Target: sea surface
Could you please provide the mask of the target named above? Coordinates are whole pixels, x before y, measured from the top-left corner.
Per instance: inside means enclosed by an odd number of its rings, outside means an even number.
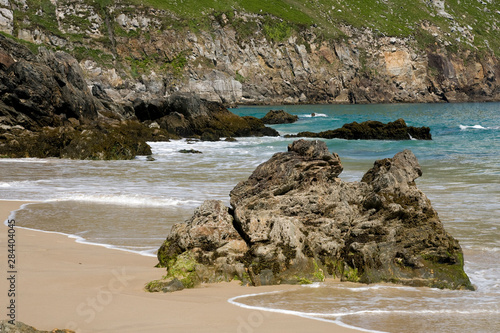
[[[282,135],[304,131],[319,131],[341,127],[344,123],[372,120],[387,122],[402,118],[411,126],[430,126],[433,141],[349,141],[337,139],[325,140],[330,150],[340,155],[345,171],[339,176],[346,181],[359,181],[375,160],[390,157],[404,149],[412,149],[423,168],[423,176],[417,180],[417,186],[428,196],[446,228],[460,243],[464,251],[466,271],[477,290],[473,292],[404,287],[387,284],[365,285],[349,283],[328,282],[298,287],[292,291],[248,296],[230,300],[236,304],[256,309],[276,311],[326,320],[371,331],[396,332],[500,332],[500,103],[481,104],[422,104],[378,105],[241,107],[231,110],[237,114],[261,117],[270,109],[283,109],[300,117],[296,124],[273,125]],[[151,144],[154,162],[142,157],[129,161],[85,161],[50,159],[0,159],[0,199],[34,201],[15,213],[16,223],[23,227],[66,234],[80,241],[152,256],[162,243],[173,224],[182,222],[191,216],[194,209],[206,199],[219,199],[229,204],[229,192],[238,182],[246,179],[259,164],[269,159],[274,153],[284,151],[293,140],[282,137],[238,138],[238,142],[191,142],[184,140]],[[197,149],[203,154],[181,154],[180,149]],[[249,295],[259,291],[249,288]]]

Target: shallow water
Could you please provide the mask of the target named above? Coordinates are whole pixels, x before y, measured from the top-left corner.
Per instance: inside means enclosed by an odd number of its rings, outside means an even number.
[[[403,149],[411,149],[418,158],[424,173],[417,181],[419,188],[429,197],[447,230],[460,241],[465,253],[466,270],[478,290],[474,292],[445,291],[422,288],[404,288],[387,285],[367,286],[342,283],[323,283],[314,288],[300,287],[297,291],[239,299],[242,303],[318,314],[322,318],[335,319],[347,324],[368,329],[392,332],[451,332],[461,331],[500,332],[499,312],[500,296],[500,150],[500,103],[482,104],[392,105],[241,107],[232,111],[242,115],[262,116],[270,109],[284,109],[299,116],[299,123],[273,126],[282,134],[331,129],[353,121],[377,120],[385,122],[404,118],[410,126],[431,126],[433,141],[366,141],[326,140],[328,148],[341,156],[344,170],[340,177],[347,181],[358,181],[373,164],[374,160],[392,156]],[[257,165],[269,159],[274,153],[284,151],[292,139],[276,138],[241,138],[236,142],[202,142],[190,143],[185,140],[151,144],[155,161],[148,161],[143,157],[130,161],[75,161],[52,159],[0,159],[0,199],[34,200],[39,202],[26,206],[16,213],[17,224],[25,227],[76,235],[80,241],[98,243],[151,255],[161,244],[173,224],[184,221],[204,199],[219,199],[229,204],[229,192],[238,182],[247,178]],[[198,149],[204,154],[181,154],[180,149]]]

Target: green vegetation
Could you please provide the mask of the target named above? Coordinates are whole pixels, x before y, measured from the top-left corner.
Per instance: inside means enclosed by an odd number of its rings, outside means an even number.
[[[104,53],[103,51],[96,49],[91,49],[83,46],[79,46],[74,48],[72,52],[73,56],[79,61],[86,59],[92,59],[101,66],[107,67],[111,67],[113,64],[113,55],[108,53]]]
[[[360,279],[359,275],[358,274],[358,269],[356,268],[352,268],[346,265],[344,269],[344,277],[346,281],[354,282],[358,282]]]
[[[14,30],[15,32],[22,28],[33,28],[33,26],[42,28],[57,36],[62,36],[62,33],[59,31],[55,5],[49,0],[33,0],[27,1],[28,5],[28,11],[14,10]]]
[[[296,277],[298,284],[303,285],[307,284],[311,284],[314,283],[310,280],[306,278],[302,277],[300,277],[296,276]]]
[[[411,36],[422,22],[426,21],[441,28],[443,32],[449,32],[454,21],[460,26],[470,25],[481,43],[487,38],[491,46],[499,44],[500,35],[495,32],[497,17],[498,4],[494,2],[484,2],[453,0],[446,1],[445,12],[453,16],[454,20],[447,19],[439,15],[437,8],[427,1],[415,1],[410,4],[403,0],[352,0],[348,1],[334,0],[313,0],[309,1],[285,0],[273,0],[267,1],[245,0],[128,0],[135,4],[141,4],[171,11],[179,17],[196,20],[214,12],[218,13],[245,12],[262,15],[270,15],[281,19],[291,25],[308,26],[315,24],[330,35],[338,35],[338,25],[342,23],[359,28],[369,28],[389,36]]]
[[[246,80],[246,78],[237,71],[236,70],[235,76],[235,80],[239,81],[240,83],[244,83]]]
[[[319,267],[317,262],[315,260],[313,262],[314,266],[314,270],[313,277],[316,279],[314,280],[323,281],[325,280],[325,276],[323,270]]]
[[[32,53],[37,54],[38,54],[38,49],[39,49],[41,45],[39,45],[20,39],[13,36],[4,32],[0,31],[0,34],[17,42],[27,47]]]
[[[150,41],[152,36],[168,29],[190,31],[197,33],[204,31],[212,33],[213,25],[230,26],[235,30],[238,43],[244,43],[254,36],[265,37],[272,43],[285,42],[290,36],[294,36],[311,51],[305,37],[307,30],[313,25],[317,41],[347,38],[341,27],[345,24],[361,30],[369,29],[374,35],[408,37],[420,49],[434,49],[444,46],[451,54],[471,49],[479,55],[493,52],[500,57],[500,35],[498,29],[500,22],[498,1],[446,0],[443,12],[428,1],[418,0],[411,3],[401,0],[312,0],[308,1],[286,0],[259,1],[255,0],[102,0],[82,0],[100,15],[111,22],[114,36],[120,38],[140,38]],[[104,64],[110,64],[107,54],[91,50],[100,47],[82,45],[95,42],[112,49],[105,24],[100,29],[103,37],[89,39],[88,32],[96,22],[78,12],[69,12],[57,18],[56,7],[51,0],[27,0],[27,8],[14,10],[14,36],[22,29],[38,28],[48,36],[53,35],[70,41],[75,48],[73,53],[79,60],[88,57]],[[151,7],[167,11],[166,15],[160,16],[161,27],[157,32],[139,29],[127,31],[114,22],[108,10],[111,6],[118,6],[117,11],[129,14],[137,12],[137,8]],[[131,75],[135,77],[152,69],[169,71],[176,77],[181,77],[189,59],[183,54],[173,59],[168,59],[162,69],[157,67],[166,60],[152,57],[130,61]],[[369,60],[365,56],[362,71],[369,72]],[[242,82],[244,78],[236,74],[236,80]]]
[[[302,41],[308,28],[314,26],[314,33],[318,40],[342,39],[347,38],[341,27],[347,25],[361,30],[366,29],[379,36],[409,37],[419,49],[433,49],[443,46],[450,52],[455,53],[466,50],[478,50],[480,54],[495,52],[500,57],[499,11],[500,7],[497,1],[447,0],[443,12],[429,1],[419,0],[409,3],[403,0],[312,0],[308,1],[288,0],[124,0],[115,1],[106,0],[83,0],[89,5],[93,7],[98,14],[112,20],[107,10],[111,6],[117,6],[118,11],[131,14],[137,12],[137,8],[151,7],[167,11],[167,14],[160,17],[161,27],[158,31],[136,30],[126,31],[113,23],[113,32],[116,37],[129,38],[143,38],[149,41],[152,35],[159,33],[166,29],[187,30],[197,33],[203,31],[212,32],[213,25],[217,23],[221,26],[230,26],[235,29],[238,43],[242,44],[254,35],[263,36],[273,43],[283,42],[291,36],[296,36]],[[90,18],[77,14],[68,14],[63,17],[57,17],[54,5],[51,0],[27,0],[27,9],[19,9],[14,11],[15,24],[14,35],[21,29],[32,29],[36,27],[77,44],[86,44],[86,33],[91,26]],[[175,76],[182,75],[184,68],[187,64],[187,57],[181,56],[167,62],[166,70],[170,70]],[[132,73],[137,76],[143,68],[143,64],[132,63]],[[72,27],[78,27],[79,32],[70,32]],[[102,27],[104,36],[109,37]],[[304,44],[311,49],[304,39]],[[243,17],[243,13],[251,14]],[[76,53],[82,55],[81,50]]]
[[[284,21],[275,20],[267,16],[263,26],[263,32],[266,38],[274,42],[279,42],[284,41],[291,36],[293,31],[291,26]]]
[[[180,18],[188,19],[192,22],[199,22],[209,14],[225,13],[230,22],[244,38],[256,32],[256,22],[244,21],[238,18],[232,18],[234,11],[262,15],[260,22],[265,35],[272,41],[281,41],[293,32],[315,24],[319,32],[330,38],[339,38],[343,35],[338,28],[343,23],[360,29],[369,28],[375,33],[386,36],[415,37],[418,47],[428,47],[434,45],[435,39],[430,33],[421,29],[421,25],[424,21],[438,28],[446,37],[450,50],[474,47],[491,50],[499,54],[500,46],[500,35],[498,31],[499,19],[496,11],[500,10],[497,2],[485,2],[454,0],[446,0],[444,10],[454,18],[450,19],[443,17],[437,8],[427,1],[415,1],[410,4],[403,0],[352,0],[348,1],[334,0],[313,0],[309,1],[283,0],[257,1],[223,0],[128,0],[135,4],[142,4],[170,11]],[[464,28],[475,36],[472,46],[464,35]],[[269,16],[280,20],[271,25],[268,21]]]

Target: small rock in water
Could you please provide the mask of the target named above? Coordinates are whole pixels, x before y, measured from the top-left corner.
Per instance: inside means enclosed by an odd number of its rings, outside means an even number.
[[[184,149],[178,151],[181,153],[185,153],[198,154],[202,154],[202,152],[194,149],[188,149],[190,150]]]
[[[292,115],[288,113],[283,110],[270,110],[261,120],[266,124],[280,124],[293,123],[297,121],[298,120],[298,116],[296,115]]]

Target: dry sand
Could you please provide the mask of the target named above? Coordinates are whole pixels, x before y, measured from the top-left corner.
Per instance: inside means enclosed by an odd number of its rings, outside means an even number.
[[[16,320],[40,329],[68,328],[81,332],[244,332],[357,332],[334,324],[296,316],[241,308],[227,302],[229,298],[240,295],[295,288],[295,286],[242,287],[235,283],[225,283],[205,285],[199,288],[170,293],[147,293],[143,289],[146,282],[160,278],[165,269],[154,268],[156,258],[85,244],[79,244],[66,236],[16,228]],[[22,202],[12,201],[0,201],[0,251],[1,265],[6,275],[7,249],[6,245],[8,229],[3,224],[11,211],[19,208]],[[6,278],[2,278],[0,285],[2,315],[0,319],[5,319],[7,314],[5,308],[9,300],[7,296],[8,287]]]

